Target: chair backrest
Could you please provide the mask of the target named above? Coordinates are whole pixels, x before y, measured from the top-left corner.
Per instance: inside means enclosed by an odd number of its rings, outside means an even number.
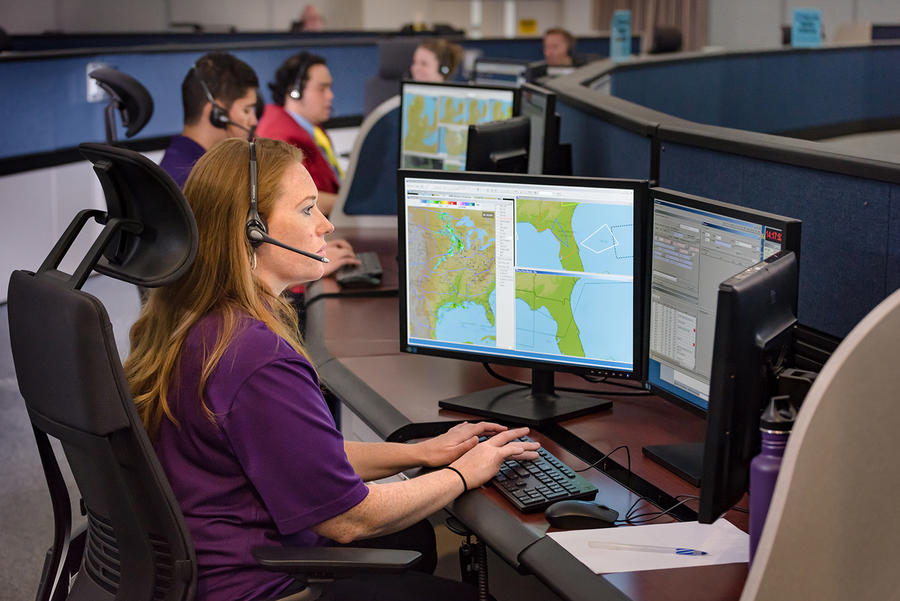
[[[764,528],[741,600],[773,601],[802,599],[870,601],[897,598],[897,550],[900,543],[900,521],[896,517],[896,500],[900,494],[900,470],[894,453],[900,423],[900,289],[872,310],[849,334],[826,363],[802,405],[788,443]]]
[[[367,115],[386,100],[398,94],[401,80],[408,76],[413,54],[421,39],[400,37],[383,40],[378,42],[379,69],[377,75],[365,82],[364,95],[364,113]]]
[[[11,346],[18,383],[34,430],[53,505],[56,529],[37,600],[99,601],[121,599],[172,601],[193,599],[196,580],[196,563],[190,537],[177,503],[135,409],[121,365],[108,315],[100,300],[79,290],[90,271],[102,261],[107,275],[153,287],[180,276],[190,265],[197,250],[197,230],[191,213],[177,185],[151,161],[132,151],[92,144],[81,151],[92,160],[103,183],[111,211],[81,211],[37,272],[15,271],[10,279],[8,305]],[[64,567],[70,564],[70,498],[49,439],[58,439],[82,496],[81,508],[87,515],[87,536],[81,567],[70,589]],[[56,269],[87,220],[93,217],[105,225],[90,251],[71,276]],[[127,176],[130,188],[116,186]]]
[[[397,207],[397,172],[399,160],[400,110],[400,96],[394,96],[380,105],[363,121],[352,151],[347,172],[329,217],[336,227],[358,226],[365,227],[395,227]]]

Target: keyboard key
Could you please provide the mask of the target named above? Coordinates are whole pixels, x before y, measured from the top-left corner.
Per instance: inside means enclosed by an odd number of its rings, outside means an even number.
[[[543,448],[538,450],[540,458],[534,461],[507,460],[490,483],[521,512],[528,513],[541,511],[554,502],[566,499],[582,499],[591,500],[596,496],[597,488],[587,480],[576,473],[557,458]],[[529,437],[522,437],[522,441],[531,441]]]

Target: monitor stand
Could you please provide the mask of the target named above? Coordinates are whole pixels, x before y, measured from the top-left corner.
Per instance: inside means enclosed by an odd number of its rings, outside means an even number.
[[[574,393],[556,393],[554,389],[554,371],[534,368],[532,375],[532,386],[530,390],[521,386],[511,385],[492,388],[467,394],[438,402],[440,407],[489,418],[503,422],[536,427],[610,408],[613,401]]]
[[[703,468],[704,442],[688,443],[646,446],[642,448],[643,454],[696,487],[700,486]]]

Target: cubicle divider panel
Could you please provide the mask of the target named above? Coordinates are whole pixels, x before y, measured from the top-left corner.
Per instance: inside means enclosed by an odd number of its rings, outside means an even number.
[[[557,112],[560,116],[560,142],[572,144],[572,175],[581,176],[650,179],[652,147],[652,141],[650,137],[615,124],[599,116],[567,103],[562,96],[557,104]]]
[[[653,59],[617,67],[611,71],[611,92],[615,96],[676,117],[700,123],[766,133],[794,132],[809,138],[826,137],[841,123],[864,131],[890,120],[900,123],[900,107],[896,100],[900,95],[900,44],[806,50],[795,49],[749,53],[731,53],[713,56],[695,54],[684,58],[663,60]]]
[[[900,283],[900,261],[897,257],[897,235],[900,225],[897,213],[900,208],[900,184],[859,177],[745,156],[663,140],[660,155],[660,186],[800,219],[803,223],[800,265],[799,321],[804,324],[840,337],[845,336],[851,328]]]
[[[7,115],[6,132],[0,139],[0,159],[72,148],[85,141],[102,141],[104,137],[104,109],[107,102],[89,103],[86,97],[87,67],[89,63],[104,63],[131,75],[146,87],[154,100],[154,115],[136,139],[171,135],[182,130],[183,116],[180,90],[182,81],[193,63],[210,48],[182,50],[161,50],[51,57],[0,61],[0,80],[11,84],[0,97],[0,114]],[[238,48],[229,50],[253,67],[260,81],[260,91],[268,102],[272,100],[268,85],[279,65],[290,55],[305,49],[320,54],[327,60],[334,79],[334,116],[362,115],[362,83],[377,72],[377,55],[374,43],[346,45]],[[124,141],[124,130],[119,126],[118,136]]]
[[[530,60],[543,60],[542,37],[531,37],[531,38],[464,40],[459,41],[465,48],[481,50],[484,57]],[[610,51],[609,37],[585,37],[577,39],[576,50],[577,54],[608,58]],[[640,51],[640,36],[632,36],[632,52],[637,55]]]
[[[890,213],[890,220],[888,242],[888,265],[886,279],[886,287],[888,292],[898,289],[900,289],[900,186],[895,186],[891,188]]]

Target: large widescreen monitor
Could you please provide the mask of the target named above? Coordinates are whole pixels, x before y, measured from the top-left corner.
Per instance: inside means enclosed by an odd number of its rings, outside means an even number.
[[[458,171],[465,169],[468,128],[470,124],[508,119],[518,113],[518,90],[494,86],[478,86],[462,84],[409,82],[402,82],[401,93],[400,168],[440,169]]]
[[[648,360],[646,382],[652,392],[705,412],[708,407],[719,284],[736,273],[784,249],[799,252],[801,221],[661,188],[650,188],[650,284],[646,317]],[[666,445],[645,447],[643,451],[697,486],[702,468],[702,442],[692,446]]]
[[[532,426],[593,411],[610,404],[607,400],[554,393],[554,372],[563,371],[641,379],[642,340],[640,312],[642,287],[641,236],[646,197],[645,181],[554,177],[471,172],[457,173],[403,170],[399,171],[400,350],[482,362],[524,366],[532,369],[532,389],[508,385],[441,402],[442,407]]]

